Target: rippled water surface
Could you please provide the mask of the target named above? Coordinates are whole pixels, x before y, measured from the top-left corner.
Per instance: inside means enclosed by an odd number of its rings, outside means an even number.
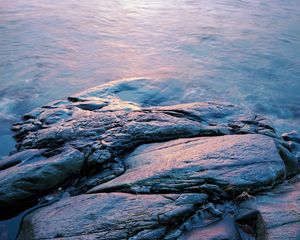
[[[255,0],[143,0],[91,0],[87,1],[69,0],[60,1],[54,0],[0,0],[0,152],[0,156],[6,154],[14,144],[8,129],[11,123],[18,120],[20,116],[34,108],[53,100],[63,98],[72,93],[118,78],[145,76],[157,78],[175,78],[181,81],[183,87],[189,94],[189,100],[223,100],[248,106],[257,112],[269,116],[281,131],[300,128],[300,0],[275,0],[271,1]]]

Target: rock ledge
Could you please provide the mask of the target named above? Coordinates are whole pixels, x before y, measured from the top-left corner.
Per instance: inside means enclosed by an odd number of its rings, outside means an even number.
[[[34,205],[40,206],[28,214],[23,219],[18,239],[200,239],[250,239],[281,239],[295,239],[300,230],[299,208],[294,208],[295,217],[290,216],[289,205],[282,206],[282,215],[287,214],[290,221],[284,222],[272,215],[272,191],[278,199],[278,189],[282,189],[284,185],[292,186],[287,180],[299,173],[300,139],[299,135],[293,132],[279,136],[270,122],[266,119],[241,106],[217,102],[176,103],[176,94],[172,96],[172,81],[162,81],[151,79],[125,79],[100,86],[70,97],[66,100],[56,101],[25,115],[22,122],[15,124],[13,128],[17,142],[16,147],[12,154],[0,161],[0,215],[2,219],[7,219]],[[299,189],[291,188],[292,196],[299,196]],[[288,231],[280,233],[281,226]],[[281,187],[276,185],[284,183]],[[290,198],[286,195],[285,200]]]

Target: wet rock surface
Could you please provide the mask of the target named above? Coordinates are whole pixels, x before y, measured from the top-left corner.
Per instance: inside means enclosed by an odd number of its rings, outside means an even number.
[[[247,134],[245,135],[232,135],[212,137],[199,137],[176,140],[160,143],[155,143],[141,146],[137,148],[124,160],[126,172],[120,176],[106,183],[100,185],[90,190],[91,193],[107,191],[128,191],[138,193],[169,192],[204,191],[209,189],[208,184],[215,186],[215,190],[220,193],[223,191],[236,196],[245,191],[250,193],[254,193],[275,185],[283,181],[285,177],[285,166],[282,160],[278,154],[278,151],[272,138],[266,136],[255,134]]]
[[[162,238],[168,231],[181,223],[193,213],[198,205],[204,204],[207,199],[206,194],[158,195],[135,195],[123,193],[105,193],[101,194],[96,194],[82,195],[68,198],[55,203],[48,207],[40,209],[33,213],[28,215],[23,223],[23,227],[18,239],[51,239],[61,237],[68,239],[74,237],[78,238],[95,239],[157,239]]]
[[[34,163],[24,163],[10,168],[5,171],[0,171],[0,207],[2,214],[8,214],[17,211],[28,204],[33,201],[42,194],[50,191],[67,181],[69,179],[79,174],[82,168],[84,160],[83,156],[84,155],[77,150],[71,149],[67,149],[59,154],[45,160],[41,160]]]
[[[260,212],[266,224],[269,239],[276,239],[274,240],[285,239],[289,240],[296,239],[300,239],[300,180],[299,176],[288,181],[275,189],[274,191],[259,195],[256,199],[257,205]]]
[[[275,231],[268,223],[272,205],[267,204],[270,209],[256,203],[252,196],[264,192],[271,193],[264,198],[272,197],[273,188],[287,179],[297,175],[299,171],[299,135],[293,132],[280,137],[267,119],[254,113],[243,107],[226,103],[206,102],[176,104],[176,99],[172,94],[172,82],[162,82],[151,79],[130,79],[117,81],[94,88],[68,98],[68,100],[56,101],[25,115],[23,121],[13,126],[17,142],[15,150],[7,157],[0,161],[0,214],[2,219],[7,219],[31,206],[39,206],[24,217],[18,239],[264,239]],[[291,232],[288,236],[297,236],[296,227],[292,227],[285,232]],[[292,225],[298,226],[299,220],[293,218]],[[278,229],[289,224],[282,223]]]

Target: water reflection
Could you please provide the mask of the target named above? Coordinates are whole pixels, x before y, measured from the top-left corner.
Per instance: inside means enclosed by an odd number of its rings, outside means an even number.
[[[218,0],[214,1],[194,0],[126,0],[80,1],[70,0],[62,1],[44,0],[38,1],[2,0],[0,7],[0,126],[1,155],[8,151],[12,143],[6,139],[10,137],[9,125],[27,111],[53,100],[64,97],[70,94],[114,79],[127,77],[146,76],[157,78],[176,78],[182,82],[182,87],[189,96],[189,101],[206,100],[224,100],[247,105],[256,111],[271,117],[282,131],[294,128],[299,130],[300,116],[299,98],[300,82],[300,5],[298,0],[276,1],[250,1]]]

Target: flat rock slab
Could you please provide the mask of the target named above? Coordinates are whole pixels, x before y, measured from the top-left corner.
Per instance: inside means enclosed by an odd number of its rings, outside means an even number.
[[[103,193],[97,194],[82,195],[65,199],[46,207],[39,209],[25,217],[20,234],[18,239],[84,239],[105,239],[109,240],[134,239],[161,239],[167,232],[183,222],[187,218],[199,207],[204,204],[207,199],[207,195],[203,194],[157,195],[135,195],[123,193]]]
[[[266,225],[268,231],[269,239],[276,240],[291,240],[300,239],[300,180],[299,175],[295,183],[286,183],[280,186],[273,191],[261,195],[256,198],[258,209],[261,213]]]
[[[214,184],[223,188],[226,192],[238,194],[244,191],[249,192],[255,192],[272,186],[284,180],[285,176],[285,166],[280,156],[272,138],[266,136],[254,134],[246,135],[233,135],[213,137],[205,137],[182,139],[159,143],[143,145],[134,150],[125,160],[126,172],[122,175],[108,182],[91,189],[90,193],[96,192],[115,191],[144,192],[176,192],[204,190],[201,185],[210,184]]]

